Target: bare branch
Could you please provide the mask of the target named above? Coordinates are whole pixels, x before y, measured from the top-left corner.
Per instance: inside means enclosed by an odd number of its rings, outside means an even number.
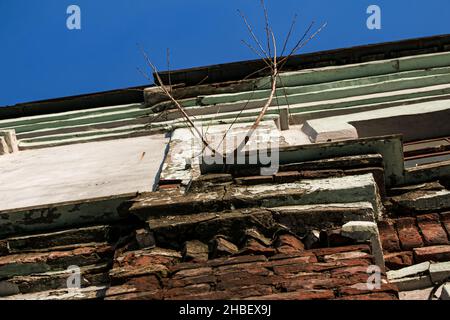
[[[138,67],[135,68],[139,71],[137,72],[140,72],[143,76],[143,77],[147,79],[150,83],[153,82],[147,74],[142,70]]]
[[[276,78],[278,74],[277,63],[277,51],[276,40],[273,32],[271,29],[271,33],[274,49],[274,53],[272,70],[273,70],[271,77],[271,82],[272,82],[270,95],[257,118],[247,133],[240,145],[234,150],[234,154],[238,154],[246,145],[250,139],[254,131],[256,130],[267,111],[273,100],[276,90]]]
[[[315,21],[312,21],[309,26],[306,30],[304,34],[296,44],[291,51],[289,55],[291,55],[296,47],[298,47],[304,40],[311,30],[313,26],[315,23]]]
[[[217,148],[219,148],[230,130],[231,130],[233,126],[241,115],[244,110],[245,110],[252,99],[256,88],[254,88],[249,98],[246,102],[242,109],[240,111],[236,116],[231,124],[224,134]]]
[[[267,61],[267,59],[263,57],[263,56],[259,54],[259,52],[244,40],[241,40],[241,42],[245,44],[249,49],[257,55],[265,62],[268,67],[272,69],[272,67],[271,62]]]
[[[215,150],[211,148],[209,144],[206,140],[202,134],[194,124],[190,118],[189,116],[181,105],[172,95],[163,83],[162,79],[160,77],[159,73],[157,69],[153,64],[148,57],[148,56],[141,46],[141,52],[145,58],[146,62],[153,71],[156,77],[160,87],[166,95],[175,105],[179,110],[189,126],[195,131],[201,140],[203,144],[204,145],[210,149],[215,154]]]
[[[248,22],[244,14],[239,10],[238,11],[238,12],[241,16],[243,20],[247,27],[250,34],[256,43],[259,47],[261,51],[266,57],[268,59],[270,59],[270,57],[267,53],[263,48],[260,42],[254,33],[252,28]]]
[[[327,23],[324,23],[320,28],[305,41],[303,42],[299,41],[296,46],[292,49],[290,54],[282,59],[280,61],[280,68],[283,68],[289,58],[299,50],[305,46],[314,38],[326,27]],[[308,31],[310,29],[309,27]]]
[[[296,23],[297,18],[297,14],[295,14],[292,21],[289,31],[285,40],[283,48],[281,53],[280,56],[283,56],[285,51],[291,35],[293,30]]]
[[[171,49],[167,48],[167,65],[169,81],[169,86],[171,92],[172,90],[171,76],[170,63],[170,50]]]
[[[327,25],[327,23],[324,23],[317,31],[308,38],[305,42],[301,43],[299,42],[293,49],[291,53],[291,55],[298,51],[298,50],[302,48],[319,34]]]
[[[263,0],[260,1],[260,2],[264,12],[265,24],[265,28],[267,41],[268,55],[271,56],[270,36],[269,22],[268,13],[265,5],[265,1]]]

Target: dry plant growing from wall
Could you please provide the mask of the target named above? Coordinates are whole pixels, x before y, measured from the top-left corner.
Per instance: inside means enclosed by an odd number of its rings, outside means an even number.
[[[241,142],[233,152],[235,154],[240,153],[245,147],[267,112],[273,101],[277,97],[276,92],[279,84],[284,91],[284,95],[288,104],[288,99],[280,74],[290,57],[296,53],[313,39],[326,27],[326,23],[319,27],[315,32],[311,32],[315,22],[311,23],[301,38],[296,43],[286,56],[284,56],[290,39],[293,33],[297,19],[295,14],[293,19],[283,45],[280,55],[275,35],[270,24],[269,15],[264,0],[260,0],[260,4],[264,15],[266,41],[264,45],[256,35],[252,26],[249,22],[244,14],[239,9],[238,11],[248,31],[253,43],[253,45],[244,40],[241,41],[265,63],[265,67],[247,76],[248,78],[255,74],[266,70],[270,72],[270,92],[268,97],[261,107],[259,114]],[[195,126],[194,122],[181,104],[173,95],[171,90],[170,75],[169,71],[169,85],[164,85],[157,68],[150,60],[146,52],[141,47],[141,51],[147,64],[151,69],[156,78],[157,84],[161,91],[173,102],[175,106],[180,112],[186,124],[193,134],[199,137],[203,145],[203,151],[207,148],[214,154],[218,153],[210,144],[207,140],[206,135]],[[250,98],[225,132],[217,148],[220,146],[235,123],[251,99]],[[167,60],[169,68],[169,52],[167,52]],[[150,80],[148,76],[140,70],[145,77]]]

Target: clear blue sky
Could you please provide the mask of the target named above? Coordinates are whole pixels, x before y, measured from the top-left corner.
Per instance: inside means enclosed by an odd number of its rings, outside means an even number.
[[[148,82],[136,71],[136,67],[146,67],[135,43],[141,43],[160,70],[166,67],[166,48],[170,48],[172,68],[184,68],[258,58],[241,43],[241,39],[250,39],[236,9],[242,9],[262,37],[264,27],[259,0],[38,0],[0,0],[0,105],[11,105],[17,103],[142,85]],[[294,13],[299,14],[296,32],[291,40],[299,38],[310,21],[328,22],[328,27],[302,51],[307,52],[364,44],[450,33],[450,0],[266,0],[272,26],[282,43]],[[380,5],[382,12],[382,30],[369,30],[366,26],[366,8],[372,4]],[[66,25],[66,9],[73,3],[81,8],[81,30],[67,30]]]

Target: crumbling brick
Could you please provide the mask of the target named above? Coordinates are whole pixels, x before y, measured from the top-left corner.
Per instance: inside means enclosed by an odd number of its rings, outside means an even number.
[[[331,299],[335,298],[333,290],[302,290],[298,291],[283,293],[279,293],[270,295],[253,297],[248,298],[248,300],[308,300]]]
[[[296,236],[289,234],[283,234],[278,236],[276,241],[275,244],[278,253],[284,253],[288,254],[291,253],[295,253],[304,251],[304,246],[300,239],[299,240]]]
[[[211,241],[212,253],[212,257],[216,258],[217,257],[225,256],[235,254],[239,251],[238,247],[230,241],[221,236],[217,236]]]
[[[254,239],[248,239],[244,247],[240,252],[240,254],[249,255],[249,254],[262,255],[270,256],[275,254],[276,252],[275,248],[265,246],[256,240]]]
[[[438,261],[436,262],[450,261],[450,245],[437,245],[439,246],[434,246],[419,248],[414,249],[414,256],[417,263],[428,261]]]
[[[425,215],[421,215],[417,217],[418,226],[422,234],[424,240],[424,244],[427,246],[444,244],[448,244],[449,242],[447,238],[447,235],[440,222],[438,214],[427,214]]]
[[[402,251],[404,252],[389,253],[384,255],[385,263],[386,267],[392,270],[400,269],[414,264],[413,253],[412,251]]]
[[[397,295],[388,293],[380,292],[382,293],[377,293],[358,295],[352,295],[344,296],[337,299],[339,300],[388,300],[398,300],[398,299]]]
[[[406,217],[404,218],[400,218],[395,221],[397,231],[400,242],[402,249],[406,251],[423,246],[423,241],[421,236],[416,226],[416,219],[411,217]]]
[[[189,241],[185,242],[183,252],[183,257],[185,261],[208,261],[209,251],[208,245],[205,244],[200,241],[196,240],[192,240],[194,241]]]
[[[401,250],[400,248],[400,244],[396,230],[394,224],[392,220],[383,220],[378,222],[378,227],[380,235],[380,239],[382,244],[383,250],[387,251],[388,252],[397,252]]]

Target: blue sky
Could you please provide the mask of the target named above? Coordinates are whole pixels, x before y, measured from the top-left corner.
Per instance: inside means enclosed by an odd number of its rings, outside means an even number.
[[[135,43],[141,43],[159,69],[166,69],[166,47],[171,49],[171,69],[184,68],[258,58],[241,43],[241,39],[250,40],[244,25],[236,10],[242,10],[263,40],[264,22],[258,0],[69,0],[0,0],[0,105],[11,105],[17,103],[142,85],[148,82],[135,68],[145,68],[144,60]],[[294,13],[299,13],[298,22],[292,41],[298,39],[313,19],[319,24],[328,21],[328,27],[301,52],[308,52],[410,38],[450,33],[450,1],[442,0],[266,0],[272,26],[279,39],[279,43],[283,42]],[[366,8],[373,3],[381,7],[382,13],[382,30],[369,30],[366,26]],[[81,30],[68,30],[66,26],[67,8],[71,3],[81,7]]]

